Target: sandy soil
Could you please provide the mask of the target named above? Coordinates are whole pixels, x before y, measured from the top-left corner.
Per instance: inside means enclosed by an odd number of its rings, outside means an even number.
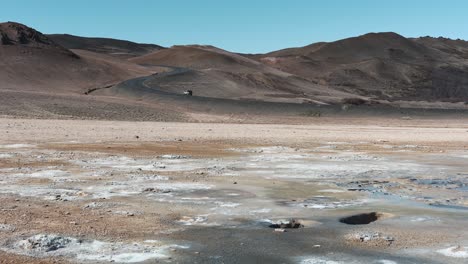
[[[321,119],[316,124],[294,125],[139,122],[55,120],[0,119],[0,263],[266,263],[465,263],[468,256],[468,209],[467,190],[468,124],[458,120],[407,120]],[[375,211],[383,217],[364,225],[349,225],[339,222],[343,217]],[[268,226],[298,218],[304,227],[278,232]]]
[[[425,120],[371,119],[367,118],[353,119],[320,118],[308,121],[313,124],[303,125],[246,124],[184,123],[158,122],[127,122],[80,120],[36,120],[14,119],[1,119],[0,126],[0,134],[5,142],[34,142],[67,141],[76,140],[80,142],[108,141],[113,142],[143,142],[175,140],[183,139],[192,141],[199,140],[220,140],[278,144],[297,144],[318,143],[330,141],[371,142],[410,143],[433,143],[448,146],[452,145],[461,147],[467,144],[468,138],[468,123],[463,120]]]

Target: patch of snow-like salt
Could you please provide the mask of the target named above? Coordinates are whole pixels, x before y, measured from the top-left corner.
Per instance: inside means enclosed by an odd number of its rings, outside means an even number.
[[[252,215],[253,214],[258,214],[269,213],[273,210],[269,208],[261,208],[263,209],[252,210],[248,213]]]
[[[115,243],[99,241],[83,241],[72,237],[68,237],[50,234],[39,234],[14,243],[11,248],[2,248],[6,251],[18,254],[39,257],[63,257],[77,260],[81,263],[85,261],[108,261],[118,263],[137,263],[155,259],[163,258],[167,257],[167,248],[178,247],[177,245],[165,245],[161,246],[151,243],[134,243],[128,244],[120,242]]]
[[[379,260],[370,262],[366,261],[359,260],[355,260],[355,258],[350,256],[344,256],[339,259],[341,260],[334,260],[340,257],[334,257],[334,259],[329,258],[324,256],[308,256],[310,257],[303,258],[299,260],[299,264],[352,264],[371,263],[392,264],[396,264],[396,262],[388,260]]]
[[[32,148],[36,146],[35,145],[27,144],[8,144],[6,145],[0,145],[0,148],[9,149],[28,148]]]
[[[152,259],[164,258],[166,255],[157,252],[153,253],[149,252],[145,252],[141,253],[125,253],[109,255],[105,255],[99,254],[93,255],[81,254],[76,257],[80,260],[101,261],[105,261],[121,263],[138,263]]]
[[[60,177],[69,176],[69,172],[64,171],[60,170],[43,170],[45,171],[40,171],[32,173],[28,175],[26,173],[26,176],[41,178],[49,178]]]
[[[218,201],[214,203],[221,207],[233,208],[237,207],[241,205],[240,203],[226,202],[225,202]]]
[[[387,260],[383,259],[384,260],[379,260],[375,263],[382,264],[399,264],[396,262],[391,260]]]
[[[0,232],[5,231],[11,231],[15,230],[15,226],[7,224],[0,224]]]
[[[328,193],[341,193],[345,192],[345,190],[339,189],[322,189],[324,190],[319,190],[319,192]]]
[[[165,154],[167,155],[163,155],[159,156],[159,158],[164,159],[187,159],[191,157],[189,156],[179,155],[169,154]]]
[[[448,257],[461,258],[468,258],[468,247],[456,246],[452,246],[454,247],[451,247],[444,249],[437,250],[438,253]]]
[[[178,220],[177,222],[184,225],[205,225],[208,219],[206,214],[193,217],[185,216]]]
[[[345,264],[345,262],[339,262],[331,260],[326,258],[320,257],[310,257],[312,258],[302,259],[304,260],[300,261],[300,264]]]
[[[55,200],[58,198],[70,200],[78,199],[78,198],[86,196],[86,194],[78,190],[70,189],[64,189],[45,186],[38,186],[30,185],[32,186],[18,185],[0,185],[0,193],[9,194],[14,194],[22,196],[31,197],[36,197],[48,200]]]

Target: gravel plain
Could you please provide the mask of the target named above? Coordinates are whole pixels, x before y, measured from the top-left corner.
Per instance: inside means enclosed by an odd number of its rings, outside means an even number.
[[[420,120],[318,119],[312,124],[236,124],[13,119],[0,119],[0,263],[305,263],[466,263],[468,255],[468,181],[468,124],[462,120]],[[296,228],[288,228],[288,223],[299,223]]]

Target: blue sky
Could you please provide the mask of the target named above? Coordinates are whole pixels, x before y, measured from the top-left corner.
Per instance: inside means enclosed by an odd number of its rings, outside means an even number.
[[[190,0],[166,1],[152,0],[75,0],[11,0],[1,2],[0,21],[16,21],[35,28],[44,33],[66,33],[83,36],[109,37],[168,46],[179,44],[211,44],[231,51],[250,53],[265,52],[289,47],[302,46],[321,41],[332,41],[371,32],[393,31],[408,37],[415,37],[429,35],[468,39],[468,1],[464,0],[313,0]]]

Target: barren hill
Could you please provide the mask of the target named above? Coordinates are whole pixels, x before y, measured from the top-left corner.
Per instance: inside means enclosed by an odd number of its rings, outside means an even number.
[[[180,93],[185,89],[193,90],[195,95],[209,97],[231,99],[241,99],[292,102],[307,102],[312,100],[316,102],[336,102],[337,98],[347,94],[335,91],[308,80],[263,64],[249,58],[214,47],[208,46],[190,45],[192,46],[176,46],[129,60],[142,65],[161,65],[174,67],[179,69],[172,74],[168,74],[147,80],[146,84],[168,92]]]
[[[423,115],[439,113],[426,108],[452,108],[454,115],[468,108],[461,102],[468,101],[468,45],[466,41],[432,38],[407,39],[394,33],[375,33],[330,43],[318,43],[300,48],[292,48],[261,55],[244,55],[234,53],[211,46],[194,45],[165,48],[155,45],[100,38],[85,38],[68,35],[45,35],[20,23],[9,22],[0,24],[0,115],[35,117],[122,119],[129,120],[192,120],[190,116],[219,115],[295,116],[339,115],[348,114],[355,115],[376,114],[405,115],[409,112],[394,107],[421,107]],[[190,97],[182,95],[185,90],[192,90],[194,95]],[[441,100],[460,102],[455,104],[437,102]]]
[[[124,65],[120,62],[87,52],[73,52],[58,44],[50,38],[35,30],[19,23],[8,22],[0,24],[0,34],[1,38],[0,45],[0,89],[4,90],[50,92],[69,92],[82,93],[86,90],[116,83],[132,77],[151,74],[149,70],[130,63]]]
[[[466,42],[432,38],[408,39],[394,33],[373,33],[329,43],[319,43],[300,48],[293,48],[255,56],[259,61],[283,71],[298,75],[326,86],[358,95],[369,96],[379,99],[396,100],[442,100],[463,101],[468,99],[468,64],[466,60],[468,46]]]
[[[127,58],[141,56],[164,48],[158,45],[137,43],[129,41],[107,38],[96,38],[82,37],[65,34],[52,34],[46,36],[67,49],[75,49],[86,50],[98,53],[101,53],[122,58]]]

